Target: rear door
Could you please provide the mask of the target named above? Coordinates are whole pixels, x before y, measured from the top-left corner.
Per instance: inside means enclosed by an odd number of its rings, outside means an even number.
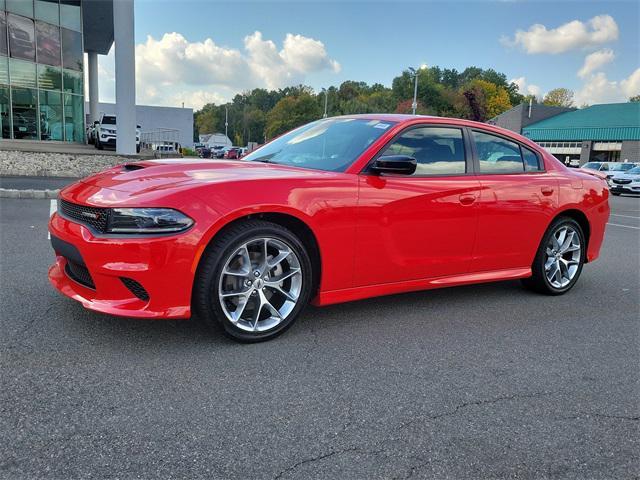
[[[476,272],[525,267],[530,267],[541,239],[558,205],[558,181],[552,174],[545,172],[543,158],[531,149],[512,140],[494,133],[477,129],[471,129],[471,137],[473,146],[475,167],[481,187],[477,239],[471,269]]]
[[[477,206],[480,184],[474,176],[468,139],[464,127],[439,125],[421,125],[407,128],[393,139],[378,155],[408,155],[416,158],[418,165],[414,175],[383,174],[378,175],[365,171],[360,175],[355,268],[355,285],[361,286],[431,278],[465,273],[469,269],[477,225]]]

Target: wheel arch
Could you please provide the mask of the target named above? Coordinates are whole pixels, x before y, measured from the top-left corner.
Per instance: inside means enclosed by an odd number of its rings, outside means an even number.
[[[584,212],[578,209],[566,209],[556,214],[551,220],[550,225],[557,219],[561,217],[566,217],[570,218],[574,220],[579,224],[583,231],[585,238],[585,264],[588,260],[586,253],[588,250],[591,233],[591,227],[588,218]]]
[[[312,299],[315,296],[320,285],[322,270],[321,254],[319,244],[316,235],[308,223],[297,216],[287,212],[273,211],[268,210],[252,213],[241,214],[232,218],[227,217],[227,221],[222,225],[218,224],[215,232],[199,250],[199,254],[196,259],[194,273],[196,273],[201,263],[204,256],[204,252],[213,245],[217,238],[230,228],[237,224],[251,220],[261,220],[270,222],[286,228],[294,233],[300,240],[307,249],[312,264],[313,282],[313,292]],[[194,281],[198,276],[194,274]]]

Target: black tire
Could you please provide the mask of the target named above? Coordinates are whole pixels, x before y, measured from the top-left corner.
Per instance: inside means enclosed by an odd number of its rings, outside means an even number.
[[[586,257],[586,240],[582,229],[578,222],[571,218],[567,217],[559,217],[553,221],[543,236],[535,256],[532,266],[532,276],[521,281],[528,288],[537,292],[549,295],[561,295],[569,291],[575,284],[580,276]],[[551,284],[545,273],[545,264],[547,260],[547,246],[550,241],[552,236],[563,226],[569,226],[578,233],[581,248],[578,267],[573,277],[568,284],[560,288]]]
[[[220,233],[207,248],[201,260],[194,280],[193,293],[193,309],[198,318],[210,327],[218,330],[221,326],[225,335],[239,342],[251,343],[269,340],[285,332],[294,322],[309,302],[312,292],[314,291],[312,265],[309,255],[304,245],[295,234],[280,225],[260,220],[248,220],[232,226]],[[225,262],[239,247],[255,238],[263,237],[274,238],[286,244],[297,256],[300,264],[302,279],[302,287],[295,307],[281,322],[271,329],[258,332],[248,332],[234,325],[226,315],[217,296],[218,288]]]
[[[136,147],[136,152],[139,153],[140,153],[141,149],[141,145],[139,143]]]
[[[98,150],[103,150],[104,148],[103,144],[98,140],[96,140],[96,144],[95,145]]]

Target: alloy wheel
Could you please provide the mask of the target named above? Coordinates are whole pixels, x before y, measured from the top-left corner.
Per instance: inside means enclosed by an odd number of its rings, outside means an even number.
[[[274,328],[286,319],[297,305],[302,289],[302,271],[300,261],[294,250],[282,240],[270,237],[263,237],[253,239],[243,244],[230,255],[224,264],[218,287],[218,296],[220,304],[226,316],[237,328],[250,332],[261,332]]]
[[[576,230],[569,225],[561,225],[551,235],[546,248],[546,254],[544,268],[546,277],[551,286],[558,289],[565,288],[571,282],[578,272],[580,265],[582,253],[582,249],[580,241],[580,236]]]

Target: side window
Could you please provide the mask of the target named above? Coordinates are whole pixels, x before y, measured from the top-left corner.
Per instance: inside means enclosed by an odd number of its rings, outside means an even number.
[[[543,170],[542,166],[541,166],[539,157],[532,151],[524,147],[521,147],[524,161],[525,171],[539,171]]]
[[[524,172],[524,165],[520,150],[520,146],[516,143],[507,140],[497,136],[476,131],[472,131],[480,165],[480,173],[519,173]]]
[[[405,132],[386,148],[382,155],[407,155],[415,158],[418,164],[414,176],[429,175],[451,175],[464,174],[466,170],[465,151],[462,130],[457,128],[427,127],[418,127]]]

